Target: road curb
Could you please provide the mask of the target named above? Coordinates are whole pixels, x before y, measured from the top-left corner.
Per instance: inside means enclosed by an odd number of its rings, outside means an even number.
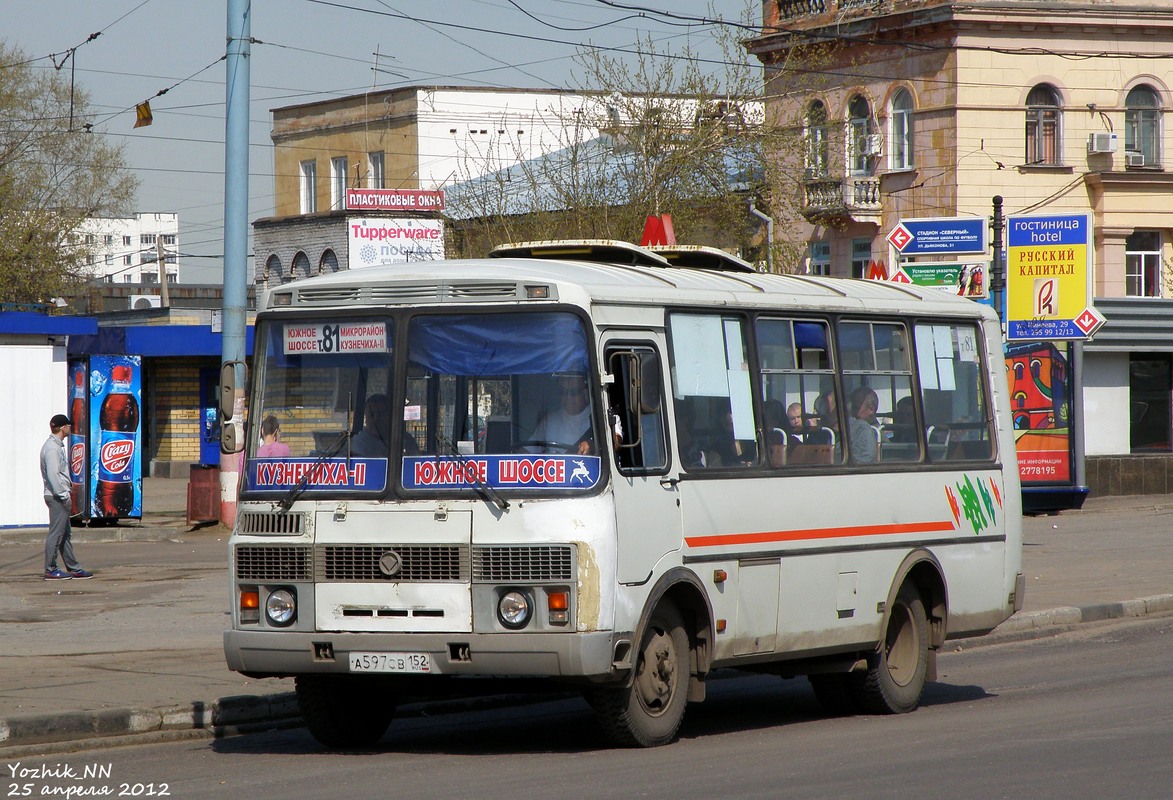
[[[295,695],[287,692],[270,695],[249,695],[225,697],[209,703],[197,702],[190,705],[150,709],[108,709],[97,711],[69,711],[22,715],[0,718],[0,752],[31,745],[73,743],[110,737],[193,730],[206,730],[216,737],[301,723]]]

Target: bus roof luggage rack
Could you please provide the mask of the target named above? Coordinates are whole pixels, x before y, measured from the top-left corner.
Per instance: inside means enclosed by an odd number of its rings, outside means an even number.
[[[632,265],[665,267],[672,265],[666,258],[636,245],[618,240],[584,239],[585,240],[543,241],[508,243],[497,246],[488,255],[492,258],[543,258]]]
[[[709,246],[691,245],[650,245],[647,249],[665,258],[675,267],[721,271],[757,273],[757,269],[750,263],[721,249]]]

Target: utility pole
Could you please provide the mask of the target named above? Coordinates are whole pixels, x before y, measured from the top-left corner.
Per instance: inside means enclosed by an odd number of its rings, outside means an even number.
[[[1003,262],[1003,238],[1005,221],[1003,215],[1003,196],[993,196],[992,246],[993,254],[991,265],[990,286],[991,299],[995,310],[1003,324],[1005,326],[1003,295],[1005,287],[1005,266]]]
[[[251,43],[251,0],[228,0],[227,9],[224,255],[222,346],[222,371],[225,364],[234,363],[236,394],[233,403],[233,417],[220,423],[238,426],[236,441],[243,442],[243,417],[245,412],[246,298],[248,211],[250,71]],[[231,528],[235,522],[241,457],[234,453],[221,455],[220,490],[220,522]]]
[[[156,234],[156,262],[158,269],[158,277],[160,284],[161,307],[169,308],[169,287],[165,264],[165,253],[162,238],[162,234]]]

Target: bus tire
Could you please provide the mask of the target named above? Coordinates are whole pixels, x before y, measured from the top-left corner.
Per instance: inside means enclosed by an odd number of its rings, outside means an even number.
[[[386,731],[394,715],[395,701],[380,682],[342,675],[298,675],[295,680],[295,689],[300,712],[312,736],[323,746],[333,749],[367,748],[376,744]]]
[[[929,659],[929,625],[923,601],[915,586],[905,583],[901,588],[890,611],[883,641],[878,651],[868,656],[868,667],[865,673],[852,675],[856,699],[862,710],[868,713],[881,714],[907,713],[917,709],[926,681]]]
[[[588,693],[588,698],[608,739],[618,745],[628,747],[654,747],[669,743],[675,739],[685,711],[690,678],[690,660],[689,637],[680,613],[674,605],[663,604],[652,614],[642,635],[631,686],[595,688]]]

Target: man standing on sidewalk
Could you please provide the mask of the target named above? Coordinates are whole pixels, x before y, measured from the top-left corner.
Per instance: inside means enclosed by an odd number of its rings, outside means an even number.
[[[74,555],[71,539],[71,494],[72,484],[66,450],[66,446],[71,430],[70,418],[58,413],[50,421],[51,434],[40,450],[40,468],[44,484],[44,498],[49,511],[49,528],[45,545],[45,580],[89,579],[93,577],[92,573],[82,568]],[[60,552],[65,570],[59,569],[56,562]]]

